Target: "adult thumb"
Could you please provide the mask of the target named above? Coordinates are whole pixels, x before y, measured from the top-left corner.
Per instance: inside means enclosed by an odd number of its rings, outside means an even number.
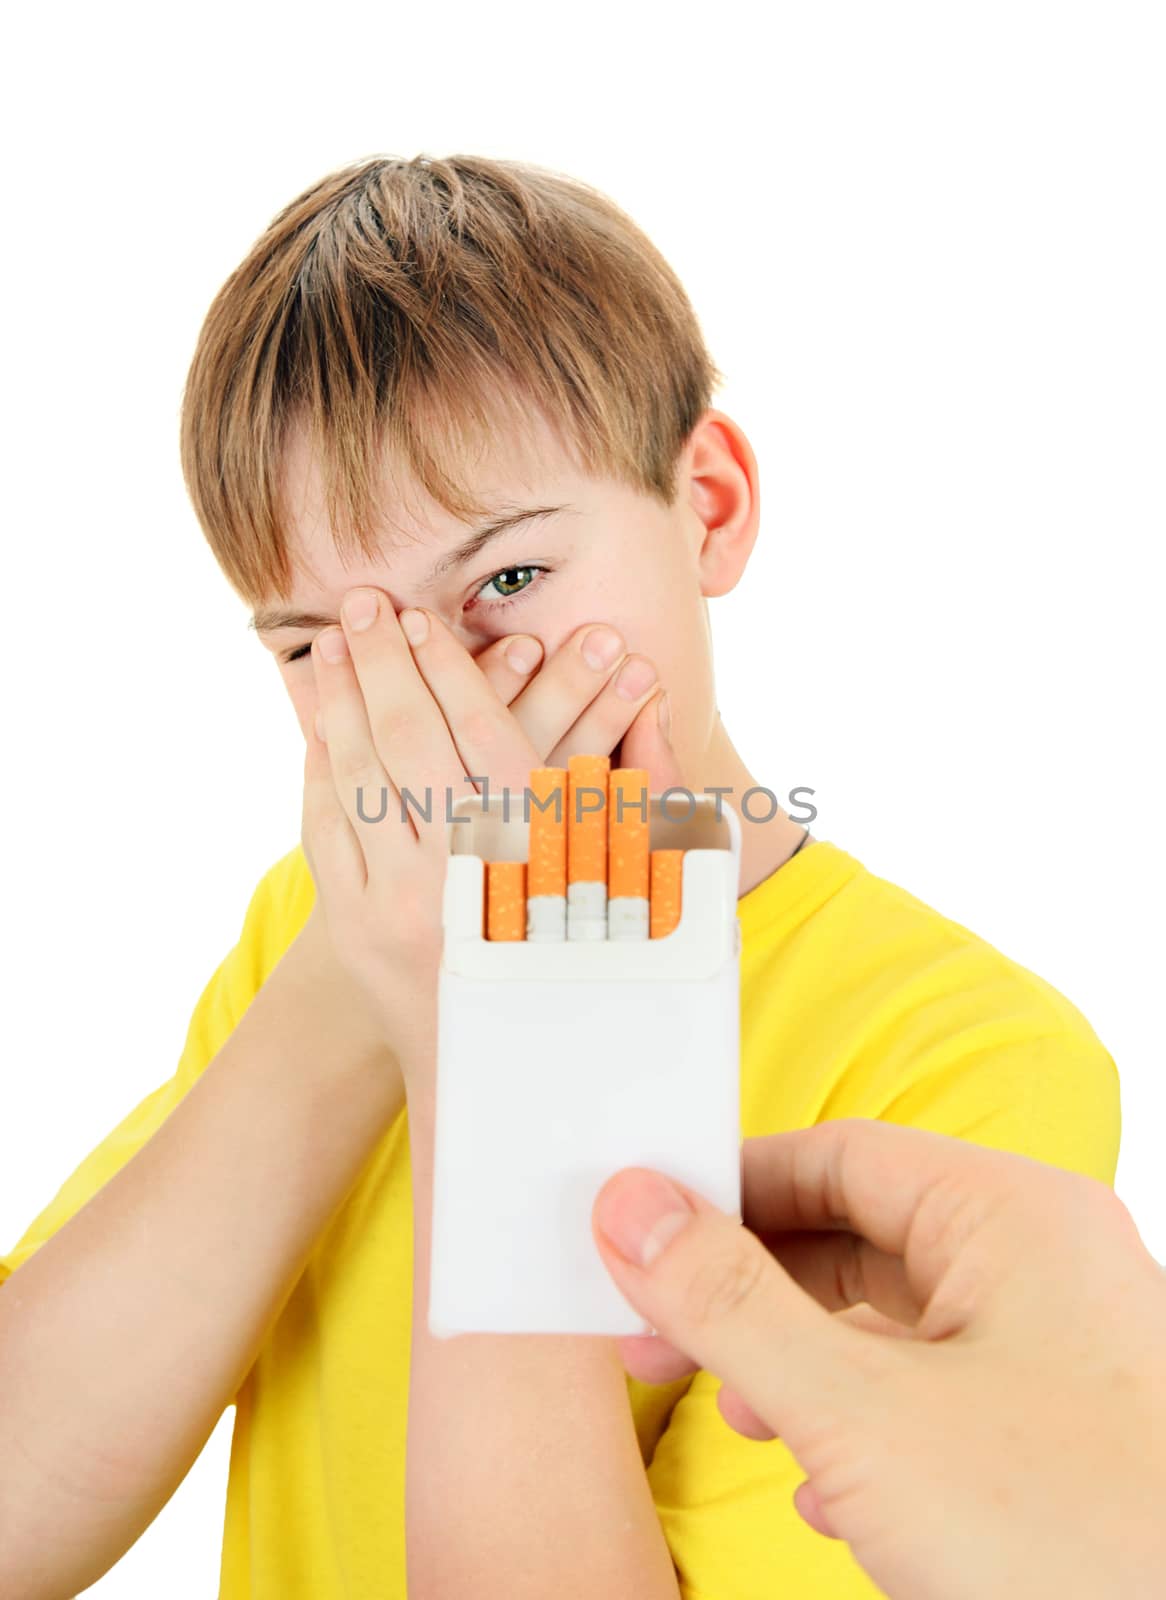
[[[733,1389],[796,1453],[799,1434],[851,1415],[861,1399],[864,1375],[854,1344],[862,1335],[835,1320],[790,1278],[755,1235],[691,1190],[647,1169],[627,1168],[602,1188],[593,1208],[593,1236],[609,1272],[628,1302],[669,1342]]]

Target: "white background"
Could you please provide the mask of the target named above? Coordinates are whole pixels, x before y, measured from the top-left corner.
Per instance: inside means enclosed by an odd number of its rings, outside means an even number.
[[[728,382],[717,399],[752,437],[764,487],[763,535],[742,588],[713,607],[725,721],[761,782],[817,790],[816,831],[991,940],[1070,995],[1123,1070],[1124,1141],[1118,1185],[1155,1253],[1166,1258],[1162,1051],[1161,594],[1166,271],[1162,12],[1155,4],[750,5],[710,6],[288,8],[21,7],[7,17],[3,152],[5,771],[0,1246],[8,1248],[65,1175],[131,1105],[172,1071],[197,992],[234,937],[253,882],[298,835],[299,736],[275,674],[203,543],[178,471],[179,391],[208,302],[276,210],[333,167],[374,154],[478,152],[559,167],[604,188],[638,220],[680,272]],[[230,1415],[166,1511],[94,1594],[201,1598],[215,1592]]]

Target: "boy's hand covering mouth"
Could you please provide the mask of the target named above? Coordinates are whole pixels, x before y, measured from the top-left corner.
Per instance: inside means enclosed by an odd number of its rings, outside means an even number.
[[[515,640],[501,641],[476,661],[432,612],[409,609],[397,616],[383,592],[363,587],[348,592],[341,608],[342,625],[318,633],[311,651],[319,704],[316,727],[306,730],[302,843],[336,952],[370,992],[406,1079],[431,1070],[447,839],[447,805],[489,782],[492,793],[508,786],[520,797],[534,767],[565,764],[571,754],[622,752],[623,763],[647,768],[654,792],[683,782],[659,711],[663,695],[653,665],[641,656],[629,655],[615,630],[590,623],[573,633],[539,669],[537,649],[512,651]]]

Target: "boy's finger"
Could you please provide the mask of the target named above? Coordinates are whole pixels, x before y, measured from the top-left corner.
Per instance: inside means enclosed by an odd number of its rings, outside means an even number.
[[[526,687],[539,667],[543,657],[543,647],[539,640],[530,635],[514,635],[495,641],[474,658],[475,664],[503,705],[509,706]]]
[[[550,757],[593,700],[604,690],[628,656],[622,636],[610,625],[589,623],[578,628],[554,651],[532,682],[511,704],[512,711],[538,755],[538,764],[563,764]],[[599,752],[599,744],[588,748],[577,746],[579,754]],[[618,733],[602,751],[608,752],[618,740]]]
[[[338,796],[326,748],[313,727],[305,729],[306,742],[301,829],[301,840],[317,891],[326,911],[338,899],[360,891],[366,883],[365,864],[361,848]]]
[[[539,756],[509,707],[504,704],[476,662],[438,617],[425,611],[427,634],[412,645],[416,668],[433,701],[441,710],[459,765],[461,780],[452,797],[471,792],[466,776],[488,776],[491,788],[507,787],[520,795],[532,770],[540,764]]]
[[[385,821],[398,816],[398,796],[376,749],[365,703],[342,629],[330,627],[316,634],[310,654],[316,679],[318,710],[324,733],[324,747],[335,792],[367,865],[374,840],[369,831],[385,812]]]
[[[446,847],[444,793],[448,786],[455,797],[464,791],[465,774],[442,713],[413,657],[418,643],[408,635],[416,628],[428,625],[429,613],[407,609],[399,619],[388,597],[375,588],[363,587],[348,591],[341,604],[341,616],[376,753],[403,802],[419,836]]]
[[[624,737],[640,713],[653,698],[658,698],[658,674],[654,664],[645,656],[633,654],[625,658],[620,668],[564,734],[548,758],[548,765],[565,765],[572,754],[611,753]],[[634,764],[621,751],[620,765]]]
[[[649,775],[649,786],[652,793],[661,794],[670,788],[684,788],[684,778],[670,741],[671,719],[670,704],[666,691],[660,690],[643,706],[622,738],[620,753],[620,766],[646,769]],[[676,815],[682,814],[683,806],[678,803]]]

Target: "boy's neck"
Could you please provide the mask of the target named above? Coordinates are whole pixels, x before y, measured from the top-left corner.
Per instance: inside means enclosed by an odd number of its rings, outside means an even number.
[[[752,821],[742,813],[742,796],[751,788],[765,789],[750,773],[732,743],[718,714],[710,741],[691,774],[686,774],[687,785],[697,794],[710,788],[731,789],[723,798],[734,807],[741,821],[741,846],[739,896],[743,896],[782,866],[802,843],[807,831],[779,808],[768,821]],[[773,803],[765,792],[750,797],[749,811],[759,817],[765,816]]]

